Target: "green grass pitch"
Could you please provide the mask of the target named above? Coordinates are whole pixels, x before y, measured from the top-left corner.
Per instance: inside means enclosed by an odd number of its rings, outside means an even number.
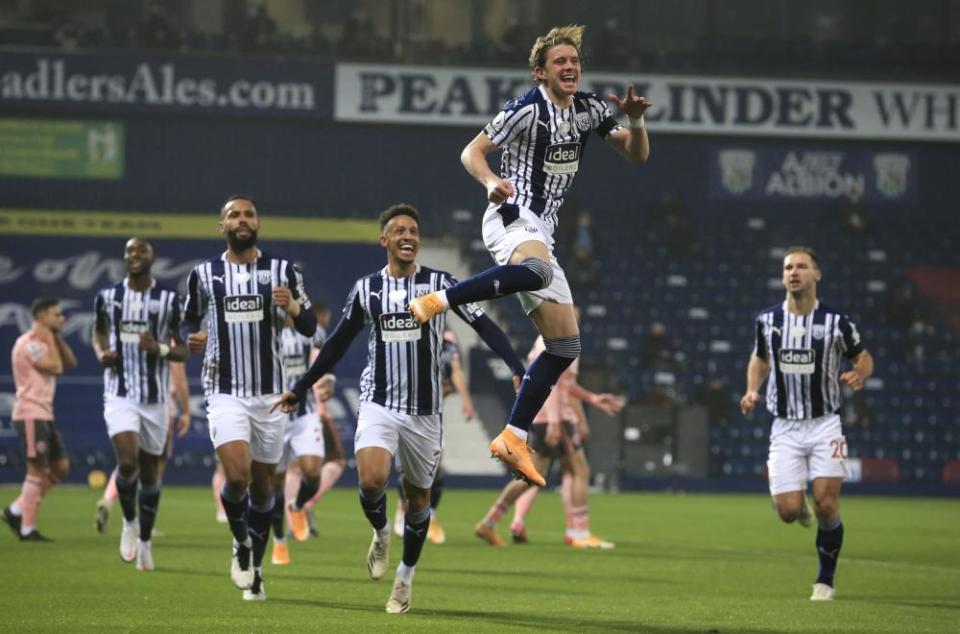
[[[814,546],[815,530],[780,524],[764,495],[599,494],[591,499],[592,529],[617,543],[615,551],[579,552],[562,545],[562,513],[558,494],[542,493],[527,523],[531,544],[494,549],[472,536],[472,527],[493,501],[496,492],[447,490],[440,508],[448,543],[426,546],[414,581],[412,611],[402,616],[384,613],[393,573],[377,583],[368,578],[364,559],[371,535],[353,489],[335,489],[317,509],[321,538],[291,545],[292,565],[279,567],[265,563],[267,602],[245,603],[228,578],[230,539],[227,527],[215,523],[210,491],[202,488],[165,488],[153,547],[157,571],[142,574],[118,559],[119,507],[115,507],[107,535],[97,535],[91,524],[98,490],[66,486],[53,491],[41,508],[41,527],[56,544],[19,543],[1,526],[0,631],[259,631],[574,632],[960,632],[960,504],[955,500],[900,499],[845,496],[840,503],[847,534],[837,574],[838,599],[831,604],[808,601],[817,566]],[[0,487],[0,500],[5,504],[17,494],[16,487]],[[402,540],[393,539],[391,569],[399,560]],[[390,491],[391,514],[396,496]]]

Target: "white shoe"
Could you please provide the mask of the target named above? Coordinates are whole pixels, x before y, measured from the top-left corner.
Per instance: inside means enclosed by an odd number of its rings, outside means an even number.
[[[800,514],[797,520],[798,524],[805,528],[809,528],[813,523],[815,515],[809,496],[804,491],[803,496],[803,503]]]
[[[810,598],[811,601],[830,601],[834,600],[836,593],[835,588],[823,583],[815,583],[812,588],[813,588]]]
[[[371,579],[378,580],[384,576],[389,565],[389,533],[386,539],[380,539],[374,530],[374,536],[368,551],[368,568]]]
[[[119,547],[120,557],[125,562],[133,562],[136,557],[138,549],[137,547],[139,534],[139,525],[136,520],[129,522],[124,519],[123,523]]]
[[[152,554],[151,542],[138,541],[138,544],[136,558],[136,569],[142,571],[153,571],[155,567]]]
[[[393,533],[401,538],[404,534],[405,514],[401,507],[398,505],[397,511],[396,511],[393,523]]]
[[[252,583],[249,589],[244,590],[243,595],[243,601],[265,601],[267,597],[261,571],[255,571]]]
[[[215,517],[217,523],[224,524],[228,523],[228,519],[225,510],[218,509]]]
[[[233,550],[231,561],[231,578],[236,587],[245,590],[249,589],[253,586],[255,576],[252,564],[252,547],[249,543],[249,538],[246,543],[241,544],[234,541]]]
[[[396,578],[393,586],[392,591],[386,606],[386,612],[394,614],[405,613],[409,611],[411,602],[412,590],[412,584]]]

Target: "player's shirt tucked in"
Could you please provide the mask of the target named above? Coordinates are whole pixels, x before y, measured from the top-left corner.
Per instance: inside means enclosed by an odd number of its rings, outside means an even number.
[[[132,290],[125,279],[100,291],[95,298],[95,313],[97,329],[107,333],[108,349],[117,353],[117,365],[104,370],[104,394],[126,398],[139,403],[165,403],[169,390],[169,360],[158,355],[151,355],[139,347],[141,333],[150,333],[158,343],[167,343],[179,330],[181,319],[181,300],[177,292],[153,281],[150,288],[142,292]]]
[[[864,349],[855,325],[842,313],[820,302],[806,315],[798,316],[789,312],[785,303],[761,311],[756,320],[755,355],[770,361],[772,372],[767,385],[767,409],[776,417],[795,420],[816,418],[837,412],[841,405],[841,391],[838,379],[842,358],[854,358]]]
[[[501,161],[501,177],[513,184],[515,192],[504,204],[508,213],[512,204],[526,207],[551,224],[556,224],[556,214],[578,171],[588,137],[592,131],[602,138],[620,128],[604,101],[595,94],[577,91],[574,95],[572,105],[564,110],[551,101],[543,87],[537,87],[506,103],[502,111],[484,129],[484,133],[503,151]]]
[[[450,274],[418,265],[416,273],[408,278],[394,278],[389,275],[387,267],[357,281],[348,298],[341,325],[354,336],[365,326],[370,326],[368,341],[368,361],[360,380],[360,402],[372,402],[403,414],[416,415],[440,414],[442,406],[441,363],[445,314],[438,315],[422,325],[415,323],[406,306],[413,297],[448,288],[457,282]],[[452,308],[470,324],[484,313],[476,304],[468,304]]]
[[[225,253],[195,267],[189,277],[183,320],[196,326],[204,316],[208,317],[207,340],[202,376],[205,395],[226,394],[238,397],[254,397],[282,392],[285,386],[279,336],[284,326],[286,311],[272,302],[273,287],[288,287],[301,307],[301,317],[307,316],[306,321],[315,324],[309,300],[303,288],[303,278],[296,266],[287,260],[258,251],[258,259],[245,265],[227,262]]]
[[[12,420],[54,420],[53,403],[56,385],[55,376],[36,369],[36,363],[45,357],[52,344],[32,331],[27,331],[17,339],[12,349],[11,357],[13,376],[16,389],[16,397],[11,416]]]
[[[311,351],[313,347],[321,347],[326,336],[325,330],[318,327],[317,331],[313,338],[305,337],[291,327],[286,327],[281,331],[280,346],[280,352],[283,364],[285,389],[292,388],[300,377],[306,372],[311,363]],[[312,390],[301,403],[298,410],[290,414],[290,420],[310,414],[314,414],[317,410],[315,397]]]

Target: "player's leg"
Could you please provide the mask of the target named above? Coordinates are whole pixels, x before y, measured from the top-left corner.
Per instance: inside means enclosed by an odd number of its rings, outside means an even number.
[[[385,573],[389,564],[390,529],[387,516],[387,496],[386,491],[393,457],[396,453],[399,443],[398,419],[400,415],[373,403],[366,402],[361,404],[358,415],[355,452],[360,491],[360,504],[373,530],[373,536],[367,558],[368,570],[372,579],[380,579]]]
[[[406,509],[405,494],[403,486],[403,476],[402,465],[395,460],[397,501],[395,507],[395,511],[393,519],[393,534],[399,537],[403,536],[404,530]]]
[[[293,501],[289,503],[291,529],[295,538],[299,541],[305,541],[309,536],[309,529],[305,509],[308,502],[319,490],[321,474],[322,452],[322,447],[311,449],[311,453],[299,454],[296,460],[301,472],[301,482],[295,497]]]
[[[121,559],[126,562],[132,562],[136,559],[137,542],[139,531],[137,520],[137,497],[140,485],[139,456],[139,439],[137,431],[120,431],[111,437],[117,463],[117,489],[123,517],[119,548]]]
[[[287,465],[286,476],[284,483],[284,496],[285,502],[294,500],[300,488],[302,481],[302,475],[298,461],[292,456],[295,455],[291,452],[289,465]],[[285,446],[289,447],[289,438],[288,431],[285,431]],[[284,512],[289,513],[285,505]],[[289,524],[289,514],[287,518]]]
[[[769,486],[774,508],[781,520],[786,523],[793,523],[800,519],[804,512],[804,498],[808,480],[808,449],[805,445],[804,430],[802,422],[775,419],[771,428],[770,446],[767,465],[768,471]]]
[[[573,538],[568,544],[574,546],[582,545],[587,548],[610,549],[615,547],[615,543],[598,538],[590,529],[590,520],[588,499],[589,493],[590,468],[584,450],[575,439],[575,435],[570,437],[576,444],[572,446],[567,458],[568,466],[565,470],[565,477],[569,478],[570,482],[568,495],[564,496],[564,500],[573,530],[568,529],[567,536]],[[571,423],[568,429],[568,433],[573,432],[574,428]]]
[[[532,424],[529,430],[528,444],[534,451],[534,463],[539,473],[548,475],[551,465],[551,461],[559,455],[557,447],[546,444],[546,438],[547,424]],[[538,487],[533,487],[520,494],[515,503],[513,519],[510,528],[511,536],[514,543],[528,543],[525,527],[525,520],[538,494]]]
[[[517,499],[514,506],[514,514],[510,526],[511,538],[514,543],[528,543],[528,539],[525,528],[525,521],[540,491],[540,487],[529,487],[526,491],[521,494]]]
[[[115,467],[111,472],[101,497],[96,504],[95,527],[98,533],[102,534],[106,532],[110,513],[114,504],[117,500],[119,496],[116,486],[116,478],[119,470]]]
[[[324,462],[321,468],[320,488],[317,493],[307,504],[307,516],[311,535],[316,536],[317,532],[315,523],[314,508],[317,502],[334,486],[341,476],[346,466],[345,454],[337,425],[330,417],[320,418],[323,422],[323,432],[325,455]]]
[[[524,480],[514,480],[505,485],[497,499],[480,522],[475,525],[474,534],[493,546],[502,546],[506,545],[504,541],[496,531],[496,527],[498,523],[520,496],[532,486]],[[534,466],[540,470],[545,470],[549,464],[550,455],[538,451],[534,456]]]
[[[273,547],[271,557],[271,563],[275,565],[286,565],[290,563],[289,549],[287,545],[284,526],[285,504],[285,492],[284,488],[287,474],[287,465],[290,461],[287,453],[289,448],[285,446],[285,454],[278,465],[274,477],[274,503],[271,522],[271,526],[273,534]]]
[[[811,432],[812,448],[810,459],[810,471],[813,481],[812,490],[818,527],[816,544],[820,567],[811,598],[813,600],[831,600],[835,597],[834,582],[836,568],[844,537],[844,530],[839,511],[839,499],[842,482],[847,473],[847,448],[839,416],[833,416],[817,423]]]
[[[443,544],[445,541],[445,533],[439,520],[437,514],[437,509],[443,494],[445,482],[444,470],[441,462],[437,469],[434,479],[430,489],[430,522],[428,530],[428,539],[435,544]]]
[[[26,472],[19,497],[3,510],[3,520],[21,542],[31,535],[40,535],[36,528],[36,520],[45,482],[48,465],[44,427],[46,422],[30,420],[14,420],[13,425],[17,433],[26,462]]]
[[[211,486],[213,497],[215,502],[216,514],[215,516],[218,523],[227,523],[228,521],[222,501],[221,492],[226,482],[226,478],[222,466],[219,461],[219,457],[215,455],[215,469],[212,475],[211,482]]]
[[[220,493],[220,497],[233,538],[233,549],[231,571],[231,577],[235,585],[242,589],[249,588],[253,581],[253,570],[251,562],[252,542],[249,533],[248,518],[250,505],[249,490],[251,479],[251,462],[248,442],[241,440],[232,440],[219,445],[216,449],[218,459],[224,474],[224,481]]]
[[[160,502],[164,458],[168,449],[170,422],[165,406],[161,405],[140,405],[138,409],[140,414],[140,431],[138,439],[139,451],[138,457],[140,477],[139,506],[139,542],[137,548],[136,562],[138,570],[148,571],[154,569],[151,540]]]
[[[277,394],[250,399],[246,404],[250,423],[250,470],[251,480],[249,494],[248,530],[252,548],[251,562],[254,570],[254,576],[251,586],[243,592],[243,599],[249,601],[259,601],[267,599],[263,580],[262,564],[269,538],[275,500],[273,485],[277,464],[281,461],[284,450],[284,430],[288,417],[280,411],[271,412],[271,405],[277,401]]]

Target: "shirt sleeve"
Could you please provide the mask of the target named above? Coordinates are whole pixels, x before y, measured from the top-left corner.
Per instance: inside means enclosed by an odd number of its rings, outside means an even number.
[[[305,290],[304,279],[303,275],[299,268],[296,264],[289,263],[287,269],[288,281],[288,285],[291,290],[293,297],[298,300],[302,309],[311,309],[311,302]]]
[[[762,318],[758,316],[755,323],[755,341],[754,354],[761,359],[767,359],[768,355],[764,324]]]
[[[590,94],[587,99],[587,104],[591,119],[591,128],[602,138],[606,138],[612,133],[623,128],[613,116],[608,106],[605,101],[595,94]]]
[[[110,323],[109,315],[106,309],[105,302],[102,291],[96,295],[94,304],[95,322],[95,328],[98,333],[106,333],[109,331]]]
[[[498,148],[508,144],[522,132],[528,129],[533,124],[535,113],[535,106],[531,104],[521,107],[518,100],[511,100],[505,104],[503,108],[489,124],[482,130]]]
[[[841,333],[840,344],[846,358],[851,359],[860,354],[864,349],[859,333],[855,325],[846,315],[842,315],[839,320],[839,328]]]
[[[179,336],[180,327],[183,319],[181,306],[182,304],[182,300],[179,293],[173,293],[172,296],[168,321],[169,333]]]
[[[479,318],[485,315],[485,313],[478,303],[473,302],[465,304],[459,305],[453,307],[454,312],[467,323],[471,324]],[[441,279],[441,287],[445,290],[456,284],[457,280],[448,274],[444,274]]]
[[[25,354],[32,365],[36,366],[37,363],[47,355],[49,348],[47,344],[41,340],[36,338],[31,338],[23,348]]]

